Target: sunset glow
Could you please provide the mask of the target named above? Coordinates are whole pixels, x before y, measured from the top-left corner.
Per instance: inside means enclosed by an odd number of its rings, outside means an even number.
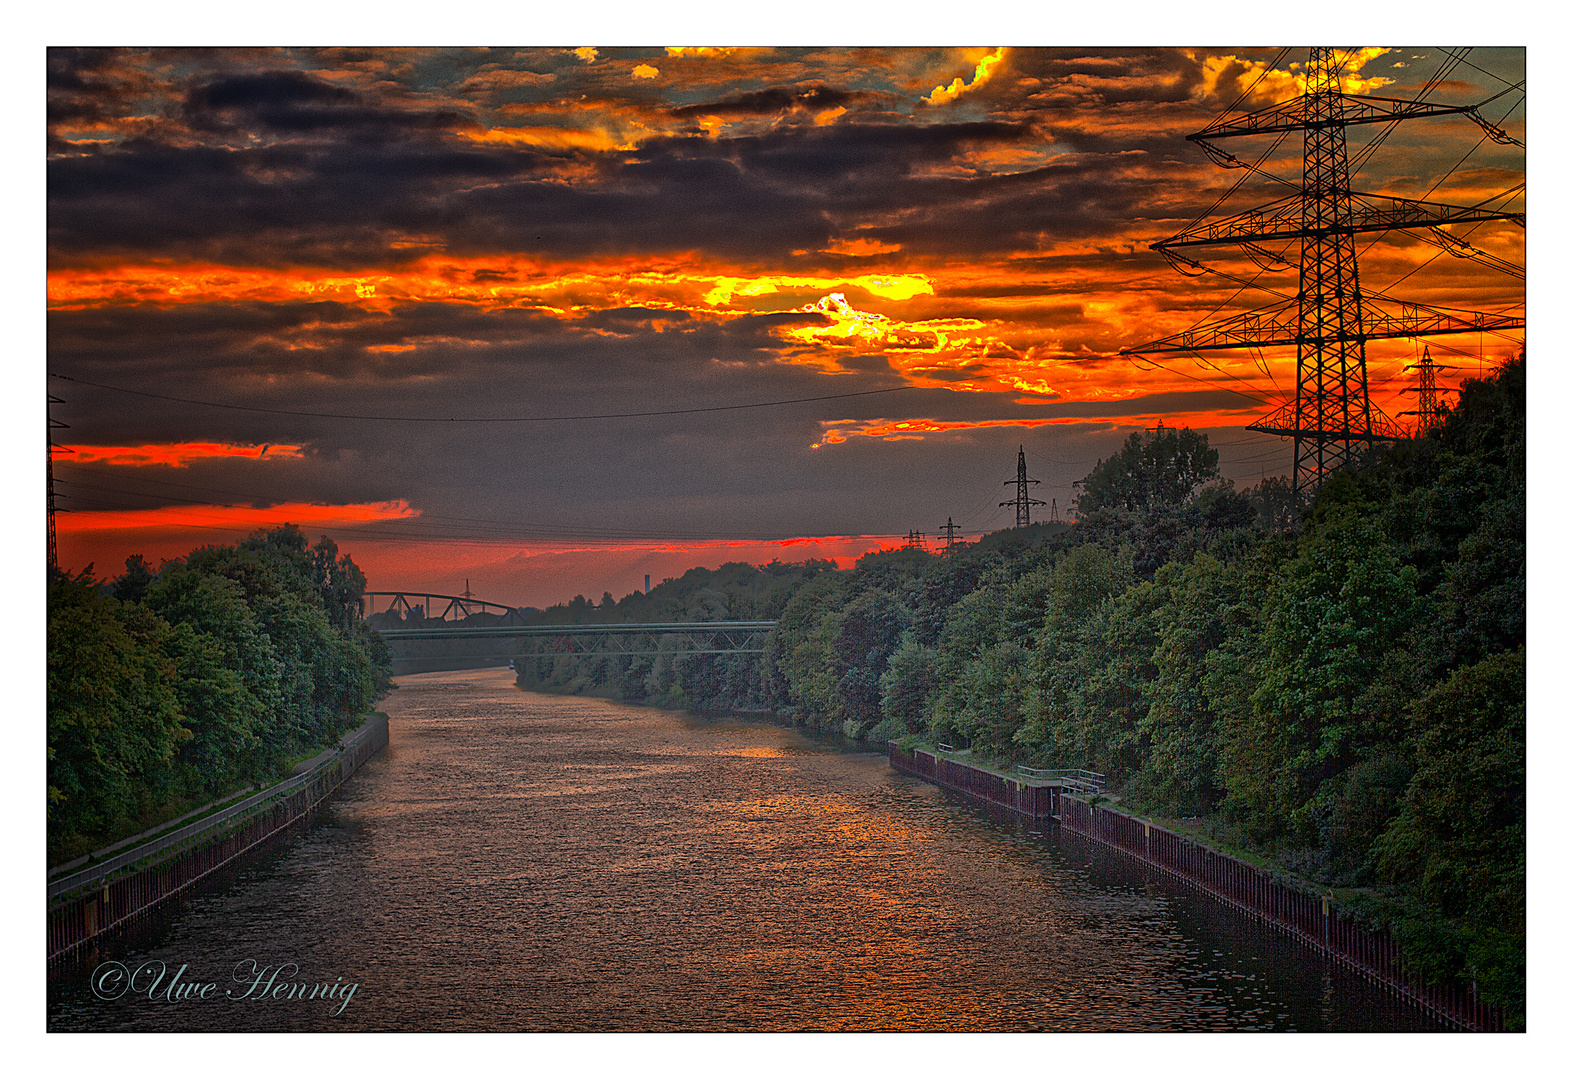
[[[51,50],[50,367],[73,454],[57,454],[62,559],[113,569],[146,535],[214,543],[215,531],[289,519],[318,531],[400,520],[446,554],[466,532],[516,544],[535,575],[514,594],[548,602],[562,590],[587,591],[612,558],[531,555],[517,521],[595,535],[834,536],[837,554],[957,518],[977,533],[1008,524],[992,497],[1025,444],[1063,507],[1075,497],[1072,484],[1131,431],[1158,423],[1206,429],[1222,449],[1225,475],[1244,485],[1281,469],[1286,443],[1242,430],[1293,394],[1293,349],[1121,355],[1210,320],[1294,298],[1298,252],[1215,247],[1173,266],[1149,246],[1197,221],[1282,199],[1301,168],[1298,142],[1234,138],[1225,149],[1263,171],[1231,196],[1244,170],[1221,169],[1185,137],[1232,108],[1262,109],[1304,91],[1304,50],[580,48],[534,50],[261,50],[244,56],[167,50]],[[1457,115],[1348,135],[1358,190],[1456,205],[1523,208],[1524,152]],[[1357,236],[1362,287],[1400,301],[1475,311],[1523,312],[1524,229],[1496,221],[1433,233],[1398,231]],[[1377,46],[1348,54],[1344,91],[1488,105],[1481,118],[1523,142],[1522,49],[1438,50]],[[1372,403],[1394,416],[1411,409],[1408,373],[1427,341],[1369,342]],[[1453,335],[1428,342],[1452,384],[1517,352],[1523,335]],[[378,585],[425,573],[412,538],[405,563],[377,554]]]
[[[182,443],[165,445],[121,446],[98,446],[76,445],[71,447],[75,463],[101,462],[106,464],[133,466],[161,465],[183,467],[195,461],[214,458],[240,458],[261,460],[269,456],[276,458],[299,458],[303,456],[299,445],[266,444],[245,446],[215,443]]]

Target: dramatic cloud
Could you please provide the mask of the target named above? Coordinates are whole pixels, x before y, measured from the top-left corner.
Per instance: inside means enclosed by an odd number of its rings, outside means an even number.
[[[155,559],[286,519],[330,533],[374,572],[373,587],[473,588],[492,599],[535,603],[629,589],[681,559],[848,557],[953,519],[971,535],[1009,523],[998,504],[1020,445],[1057,511],[1074,500],[1074,483],[1134,429],[1159,423],[1207,428],[1237,483],[1285,471],[1288,445],[1243,428],[1293,393],[1293,352],[1123,356],[1121,350],[1295,294],[1298,251],[1209,250],[1198,266],[1170,265],[1149,246],[1197,221],[1281,199],[1300,176],[1298,139],[1236,139],[1229,149],[1258,170],[1219,169],[1187,136],[1227,110],[1264,108],[1304,89],[1304,51],[1265,49],[753,49],[584,47],[553,49],[51,49],[48,56],[49,366],[68,453],[56,455],[62,562],[112,572],[133,552]],[[1348,129],[1356,188],[1381,194],[1523,211],[1524,151],[1458,116]],[[1508,221],[1359,237],[1362,285],[1408,302],[1521,313],[1524,229]],[[1346,58],[1348,91],[1484,107],[1481,117],[1524,139],[1523,50],[1370,48]],[[1397,414],[1420,341],[1371,342],[1368,362],[1377,405]],[[1518,348],[1515,339],[1434,338],[1433,355],[1467,373]]]

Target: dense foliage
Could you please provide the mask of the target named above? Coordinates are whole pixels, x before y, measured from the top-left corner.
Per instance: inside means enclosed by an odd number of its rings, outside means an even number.
[[[205,547],[154,571],[137,555],[128,560],[125,574],[109,583],[95,582],[90,568],[74,576],[55,571],[48,591],[48,837],[52,864],[244,785],[276,780],[290,760],[327,745],[352,727],[389,685],[387,646],[360,621],[358,604],[366,582],[353,561],[325,537],[312,547],[294,526],[284,526],[228,547]]]
[[[800,724],[875,742],[918,734],[969,744],[981,755],[1032,765],[1103,771],[1126,804],[1151,815],[1203,818],[1218,839],[1252,849],[1401,932],[1413,957],[1437,975],[1463,975],[1521,1019],[1524,965],[1525,527],[1525,378],[1522,358],[1488,379],[1470,381],[1439,433],[1391,446],[1329,481],[1302,516],[1281,477],[1244,492],[1216,480],[1216,455],[1201,434],[1171,429],[1138,434],[1085,480],[1076,526],[1012,529],[943,556],[912,550],[872,553],[847,572],[816,566],[701,570],[596,613],[619,622],[660,601],[664,617],[766,617],[780,620],[759,663],[634,658],[593,673],[561,659],[547,678],[522,674],[521,684],[596,690],[638,701],[772,710]]]
[[[685,655],[674,648],[655,655],[582,658],[566,654],[519,659],[517,682],[525,688],[568,693],[588,692],[656,705],[753,711],[767,710],[777,698],[762,682],[756,655]],[[534,614],[529,621],[541,625],[588,625],[615,623],[705,622],[778,619],[798,588],[835,569],[832,562],[811,560],[800,564],[773,563],[759,568],[743,563],[727,563],[715,571],[696,567],[677,579],[667,579],[647,593],[635,592],[618,601],[606,592],[598,605],[581,596]]]

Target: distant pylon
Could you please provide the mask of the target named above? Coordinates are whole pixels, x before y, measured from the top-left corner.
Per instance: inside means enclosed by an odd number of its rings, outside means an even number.
[[[1457,392],[1454,388],[1436,386],[1435,372],[1441,370],[1454,370],[1449,366],[1433,364],[1427,344],[1424,349],[1421,361],[1403,370],[1418,372],[1418,386],[1402,388],[1401,393],[1419,393],[1417,410],[1401,412],[1399,416],[1412,415],[1417,416],[1415,434],[1416,438],[1424,438],[1439,428],[1447,413],[1446,405],[1437,397],[1439,392]]]
[[[960,528],[954,525],[952,518],[948,517],[946,526],[943,527],[938,531],[945,536],[945,546],[944,550],[948,551],[957,545],[956,535],[960,532]]]
[[[47,442],[46,461],[47,493],[47,550],[48,566],[53,569],[58,567],[56,523],[56,502],[52,465],[53,453],[58,452],[69,453],[74,452],[70,448],[59,446],[53,442],[52,431],[70,426],[55,419],[49,414],[48,405],[65,402],[52,395],[47,395],[46,413],[47,421],[46,438]]]
[[[907,533],[907,547],[926,550],[925,539],[924,541],[925,534],[914,530]]]
[[[1057,499],[1050,499],[1050,521],[1056,523],[1059,521],[1057,509]]]
[[[1026,468],[1024,446],[1019,447],[1017,475],[1015,482],[1017,489],[1017,499],[1000,503],[1000,507],[1009,506],[1016,506],[1016,526],[1030,525],[1030,506],[1035,505],[1041,506],[1046,505],[1043,501],[1030,499],[1028,495],[1028,485],[1040,483],[1039,479],[1028,479]],[[1005,486],[1009,486],[1014,481],[1004,481]]]

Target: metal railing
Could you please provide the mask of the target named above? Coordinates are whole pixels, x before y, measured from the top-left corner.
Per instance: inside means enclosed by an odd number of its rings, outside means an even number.
[[[384,735],[377,729],[386,721],[372,720],[341,740],[338,753],[311,770],[251,796],[243,801],[97,864],[48,882],[47,900],[50,906],[107,883],[112,879],[167,860],[237,827],[310,785],[319,785],[329,780],[336,784],[347,760],[359,764],[356,751],[373,738]]]
[[[1045,769],[1017,766],[1017,771],[1023,776],[1037,780],[1059,781],[1062,787],[1081,792],[1097,794],[1104,792],[1106,785],[1106,775],[1083,769]]]

